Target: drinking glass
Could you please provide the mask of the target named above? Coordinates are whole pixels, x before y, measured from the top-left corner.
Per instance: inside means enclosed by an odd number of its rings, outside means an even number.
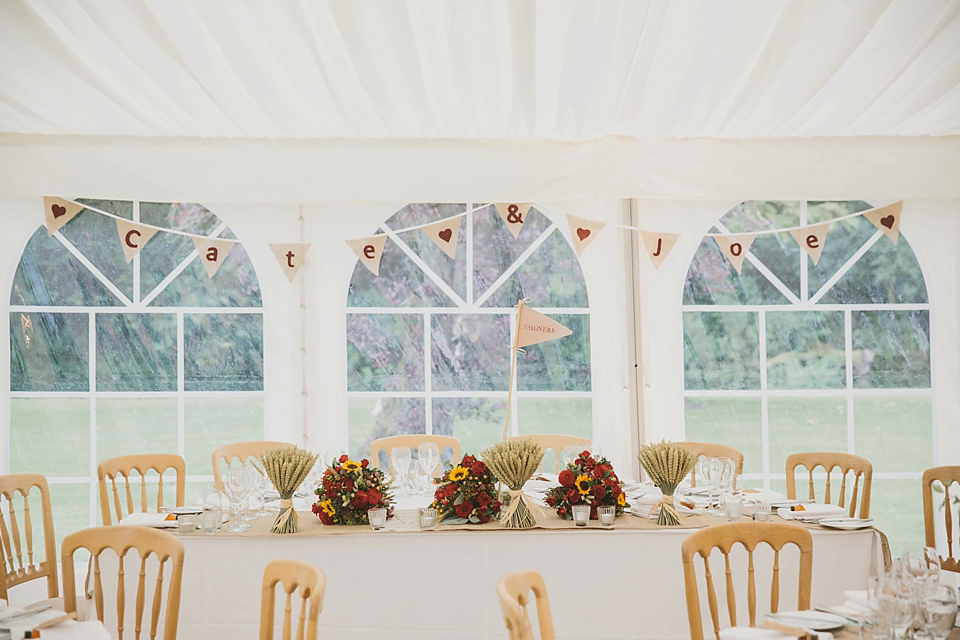
[[[722,458],[718,458],[714,457],[709,459],[709,465],[706,476],[706,481],[709,489],[710,505],[709,514],[720,517],[726,515],[721,507],[722,500],[720,494],[725,466]],[[717,492],[717,499],[714,501],[714,493]]]
[[[952,629],[956,621],[958,606],[956,589],[945,585],[934,585],[932,593],[922,598],[919,603],[919,612],[923,636],[917,637],[925,637],[937,640],[942,640],[946,638]]]
[[[406,477],[411,463],[411,451],[409,447],[404,446],[400,447],[394,447],[391,453],[392,464],[393,468],[393,484],[396,488],[396,495],[400,498],[401,492],[405,493],[403,486]]]
[[[251,463],[256,470],[258,475],[256,490],[256,495],[259,501],[259,509],[256,514],[257,517],[264,517],[272,514],[266,509],[266,494],[273,486],[262,465],[261,461],[257,458],[252,458]]]
[[[908,547],[902,552],[900,565],[906,577],[913,581],[918,598],[922,598],[932,594],[939,583],[940,563],[936,550],[930,547]]]
[[[439,448],[436,443],[422,443],[418,450],[418,460],[421,468],[429,483],[433,473],[439,463],[440,455]]]
[[[387,509],[381,507],[367,510],[368,520],[372,529],[376,531],[384,528],[386,521],[387,513]]]
[[[232,517],[232,521],[226,531],[230,533],[239,533],[249,529],[249,525],[243,522],[241,516],[241,504],[247,496],[248,485],[244,476],[244,469],[241,465],[231,468],[224,479],[224,490],[230,502],[230,508]]]
[[[245,495],[243,500],[242,519],[247,522],[254,521],[258,518],[258,510],[249,508],[249,498],[253,497],[259,485],[260,476],[250,459],[242,465],[242,476],[245,487]]]
[[[576,459],[581,451],[580,447],[576,445],[569,445],[562,448],[560,455],[563,465],[563,469],[567,469]]]
[[[223,493],[215,489],[204,491],[202,499],[202,507],[205,514],[210,513],[214,514],[211,518],[214,524],[213,531],[205,531],[205,533],[215,533],[221,529],[222,524],[223,502]]]
[[[916,609],[915,600],[909,590],[902,585],[888,584],[882,591],[879,597],[879,606],[883,616],[888,621],[892,635],[892,640],[903,640],[913,622]]]
[[[576,527],[586,527],[590,518],[590,512],[591,510],[590,505],[582,505],[578,504],[571,507],[574,522]]]

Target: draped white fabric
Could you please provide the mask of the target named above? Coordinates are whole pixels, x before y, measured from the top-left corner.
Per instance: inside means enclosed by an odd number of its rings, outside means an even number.
[[[662,0],[477,2],[471,3],[420,0],[373,2],[290,0],[285,2],[172,0],[120,3],[103,0],[10,0],[0,3],[0,132],[52,135],[215,137],[258,139],[545,139],[576,141],[621,136],[643,139],[844,136],[940,136],[960,133],[960,3],[956,0],[868,0],[858,1],[812,0],[687,2]]]

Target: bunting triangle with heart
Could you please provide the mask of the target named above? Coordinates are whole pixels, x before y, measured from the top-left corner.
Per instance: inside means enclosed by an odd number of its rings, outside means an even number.
[[[595,240],[597,236],[604,228],[607,224],[600,222],[581,218],[567,214],[571,240],[577,256],[580,257],[585,249]]]
[[[899,231],[903,200],[887,206],[866,211],[862,214],[872,223],[889,238],[892,242],[897,243],[899,236]]]
[[[459,234],[460,225],[463,217],[458,215],[421,228],[421,231],[426,235],[448,256],[455,260]]]
[[[52,236],[57,231],[65,225],[84,209],[82,205],[57,197],[44,197],[45,222],[48,230],[48,236]]]

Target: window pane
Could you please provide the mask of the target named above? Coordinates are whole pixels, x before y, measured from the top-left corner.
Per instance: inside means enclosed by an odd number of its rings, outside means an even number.
[[[831,277],[874,235],[876,228],[865,219],[858,217],[830,224],[824,244],[824,249],[817,264],[813,264],[812,260],[807,262],[808,274],[808,296],[813,297],[827,281]],[[861,201],[840,201],[836,202],[808,202],[808,224],[814,224],[829,221],[841,216],[870,209],[870,205]]]
[[[379,268],[379,275],[375,275],[358,260],[351,278],[347,301],[347,306],[358,307],[443,307],[453,306],[453,302],[407,255],[395,242],[387,241],[384,247]]]
[[[172,314],[97,314],[97,391],[177,391],[177,346],[176,333],[177,325],[176,316]]]
[[[690,390],[713,389],[760,389],[759,355],[759,332],[756,312],[684,312],[683,317],[684,341],[685,388]]]
[[[519,236],[514,239],[494,206],[492,205],[473,212],[474,238],[474,258],[473,271],[475,299],[484,293],[520,256],[551,224],[550,220],[534,208],[530,208]],[[544,305],[543,300],[537,299],[536,304]],[[516,305],[515,299],[506,306]],[[510,295],[514,295],[513,286]]]
[[[455,259],[450,258],[428,237],[418,229],[400,234],[401,240],[406,243],[423,262],[449,285],[461,298],[466,299],[467,252],[466,248],[467,230],[465,219],[461,218]],[[393,215],[385,224],[394,230],[449,218],[465,211],[467,207],[463,204],[416,203],[408,205]]]
[[[862,396],[854,398],[855,448],[857,454],[871,461],[875,472],[918,472],[933,466],[932,396],[928,395],[918,396],[885,396]]]
[[[768,387],[772,389],[843,389],[846,384],[846,367],[843,312],[788,312],[766,312],[767,365]]]
[[[91,482],[86,482],[65,484],[53,483],[49,484],[57,550],[61,549],[63,538],[70,534],[80,530],[88,528],[92,525],[90,517],[91,495]],[[74,556],[77,561],[84,561],[88,556],[86,551],[82,550]],[[39,527],[35,534],[39,535]]]
[[[874,526],[887,535],[891,552],[898,555],[906,546],[925,546],[924,522],[921,516],[922,507],[920,506],[921,482],[920,478],[894,479],[873,478],[870,515],[875,521]],[[954,489],[950,494],[956,494]]]
[[[264,439],[264,401],[262,397],[221,397],[189,397],[184,400],[184,453],[187,475],[208,476],[212,474],[211,458],[213,451],[218,447],[229,443]]]
[[[578,259],[561,232],[557,229],[543,242],[491,296],[483,305],[489,307],[514,307],[520,299],[531,298],[533,307],[588,307],[586,288]]]
[[[263,390],[263,315],[257,314],[184,314],[184,361],[185,391],[240,391]]]
[[[690,265],[685,283],[683,304],[768,304],[773,305],[786,304],[790,302],[746,258],[742,265],[742,273],[738,274],[712,237],[704,237]]]
[[[500,441],[506,418],[506,399],[486,398],[434,398],[433,403],[433,433],[457,437],[461,445],[461,455],[470,454],[477,456],[486,448]]]
[[[129,399],[107,398],[99,398],[96,402],[97,436],[97,460],[100,461],[117,456],[147,453],[178,453],[178,411],[176,398],[133,398]]]
[[[117,229],[117,224],[115,219],[85,209],[60,230],[61,234],[71,243],[108,279],[131,301],[133,297],[133,264],[126,261]]]
[[[510,372],[510,315],[468,314],[447,315],[439,314],[432,317],[431,336],[431,352],[433,372],[433,389],[444,391],[457,390],[470,391],[507,391]]]
[[[557,314],[550,317],[573,331],[571,335],[562,338],[525,347],[526,354],[518,354],[517,373],[517,386],[518,390],[573,391],[587,391],[591,390],[589,315]]]
[[[424,383],[423,319],[420,315],[380,314],[348,314],[346,319],[347,331],[348,391],[422,391]]]
[[[75,198],[76,203],[88,205],[102,211],[114,214],[128,220],[133,220],[133,202],[121,200],[102,200],[82,198]]]
[[[573,398],[559,395],[555,397],[543,398],[518,398],[518,434],[560,434],[577,436],[592,439],[592,398]]]
[[[768,399],[770,469],[771,473],[784,473],[786,466],[786,459],[789,454],[810,451],[847,451],[847,421],[845,397],[820,397],[784,398],[773,397]]]
[[[705,442],[722,444],[736,448],[744,455],[744,474],[763,472],[762,447],[761,398],[724,398],[686,397],[685,402],[685,440],[695,442]]]
[[[15,312],[10,314],[11,350],[10,370],[11,376],[10,391],[89,391],[88,347],[89,339],[87,314],[45,313],[27,313]]]
[[[91,475],[90,446],[90,400],[83,398],[12,398],[10,408],[10,473],[39,473],[49,477],[75,477]]]
[[[854,386],[858,388],[927,388],[931,387],[930,366],[930,341],[929,312],[919,311],[856,311],[852,313],[852,335],[854,354]]]
[[[252,265],[244,247],[238,242],[232,248],[213,278],[209,278],[205,269],[198,257],[193,259],[189,264],[152,302],[152,306],[235,307],[261,307],[262,303],[258,281]],[[233,238],[232,234],[225,232],[220,237]],[[145,248],[144,252],[151,248],[149,243]]]
[[[184,260],[196,249],[191,238],[176,234],[158,233],[149,242],[140,253],[141,267],[141,297],[145,298]],[[212,233],[220,220],[202,205],[190,203],[162,203],[140,202],[140,218],[143,223],[173,230],[205,235]]]
[[[423,398],[365,398],[353,397],[348,399],[349,425],[349,437],[348,444],[351,455],[361,458],[369,458],[371,441],[387,436],[416,433],[425,433],[425,406]]]

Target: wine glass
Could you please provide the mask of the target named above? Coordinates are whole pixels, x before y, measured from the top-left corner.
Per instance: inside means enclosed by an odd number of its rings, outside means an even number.
[[[249,508],[249,498],[253,496],[258,489],[260,482],[260,476],[250,459],[242,465],[242,476],[245,487],[245,495],[243,503],[243,512],[242,519],[247,522],[256,520],[259,517],[258,510]]]
[[[945,585],[935,585],[930,594],[922,598],[919,603],[919,611],[922,629],[926,636],[935,640],[943,640],[948,636],[956,621],[958,606],[956,589]]]
[[[563,463],[563,469],[566,469],[574,462],[581,451],[580,447],[576,445],[569,445],[561,448],[560,456]]]
[[[244,470],[242,466],[231,467],[224,479],[224,491],[230,502],[230,508],[232,517],[232,521],[226,531],[230,533],[239,533],[249,529],[249,525],[243,522],[241,518],[241,504],[246,497],[248,486],[244,477]]]
[[[438,445],[435,443],[422,443],[418,450],[418,458],[419,464],[429,483],[433,473],[439,464],[440,454]]]
[[[939,557],[935,549],[928,547],[908,547],[902,552],[900,565],[906,576],[914,583],[918,598],[922,598],[933,594],[939,582],[940,566]]]
[[[256,487],[255,491],[259,500],[259,508],[256,514],[257,517],[264,517],[272,514],[266,509],[266,492],[272,487],[272,483],[266,473],[261,462],[258,458],[252,458],[251,463],[258,475]]]
[[[881,614],[887,621],[892,632],[893,640],[901,640],[905,638],[908,630],[913,623],[916,610],[915,600],[909,588],[901,579],[894,577],[888,579],[879,596],[879,609]]]
[[[394,447],[391,452],[391,457],[393,469],[393,483],[397,490],[398,497],[402,489],[403,483],[411,464],[411,451],[409,447],[403,446],[398,447]]]

